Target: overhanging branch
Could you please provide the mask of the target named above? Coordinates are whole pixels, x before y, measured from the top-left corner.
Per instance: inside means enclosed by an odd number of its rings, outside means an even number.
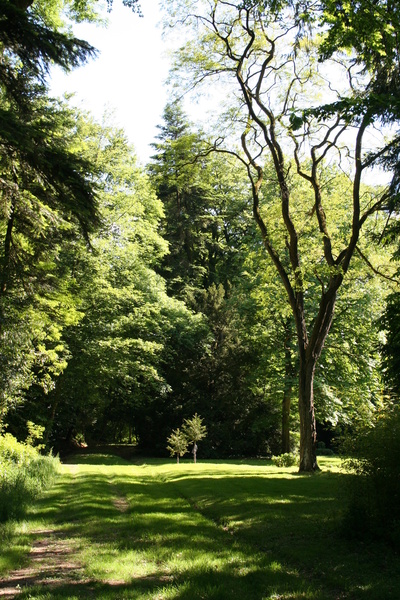
[[[375,274],[380,277],[381,277],[386,280],[390,281],[396,284],[396,285],[400,285],[400,281],[399,280],[387,275],[386,274],[381,272],[379,269],[375,268],[369,260],[360,249],[357,245],[356,247],[356,251],[358,254],[367,265],[373,272]]]

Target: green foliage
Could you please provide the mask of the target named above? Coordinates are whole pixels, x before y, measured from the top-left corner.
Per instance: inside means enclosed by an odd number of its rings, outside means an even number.
[[[21,10],[13,2],[1,0],[0,39],[2,46],[2,66],[0,70],[0,160],[2,171],[2,196],[4,203],[4,215],[8,215],[8,234],[12,234],[13,218],[18,215],[20,203],[24,212],[24,206],[32,201],[38,202],[48,209],[58,208],[67,217],[73,214],[81,224],[85,233],[92,229],[96,221],[96,202],[94,190],[90,180],[90,165],[71,150],[70,141],[75,128],[65,107],[47,97],[45,79],[51,64],[57,64],[66,70],[71,69],[81,63],[94,52],[90,45],[44,24],[38,16]],[[1,288],[2,294],[10,276],[5,248]]]
[[[206,426],[202,424],[204,420],[196,413],[191,419],[184,419],[182,430],[188,441],[194,444],[204,438],[207,434],[207,430]]]
[[[0,165],[2,176],[0,199],[0,352],[1,373],[0,390],[0,418],[21,402],[31,386],[39,386],[46,395],[53,389],[55,380],[66,367],[68,352],[63,335],[64,328],[78,322],[82,314],[78,311],[73,269],[64,261],[65,253],[98,224],[97,202],[92,182],[91,163],[83,157],[82,148],[77,145],[76,112],[68,109],[65,103],[47,99],[43,91],[32,88],[30,92],[30,108],[22,107],[8,101],[0,94]]]
[[[392,0],[359,0],[355,2],[348,2],[341,0],[325,0],[321,4],[323,11],[322,21],[327,27],[327,33],[320,47],[321,57],[325,59],[339,49],[354,49],[357,54],[357,61],[376,74],[380,71],[388,70],[393,72],[399,55],[398,39],[396,33],[399,28],[399,12]]]
[[[273,464],[279,467],[290,467],[298,464],[298,458],[295,454],[291,453],[285,453],[278,456],[273,456],[272,455],[271,460]]]
[[[70,70],[82,63],[94,54],[94,48],[89,44],[55,28],[53,24],[45,24],[38,14],[31,13],[18,8],[15,3],[8,0],[0,0],[0,40],[7,53],[3,53],[2,67],[0,71],[0,83],[5,87],[7,94],[15,99],[18,103],[29,104],[29,99],[25,92],[28,76],[37,78],[43,82],[51,64],[56,64],[66,70]],[[15,68],[17,64],[22,64],[23,69]]]
[[[165,215],[161,221],[162,232],[169,243],[169,253],[162,259],[161,268],[170,294],[181,299],[201,317],[203,326],[186,351],[173,352],[173,361],[166,365],[165,377],[170,385],[169,407],[176,407],[172,424],[198,409],[208,422],[208,435],[202,446],[202,456],[258,455],[266,453],[268,441],[276,436],[277,416],[273,406],[273,393],[267,400],[265,394],[265,363],[264,340],[260,336],[258,303],[250,294],[249,278],[245,272],[251,270],[245,263],[251,247],[258,245],[249,208],[247,182],[237,164],[227,156],[210,152],[210,142],[199,132],[195,133],[178,102],[166,107],[155,154],[148,168],[158,197],[163,201]]]
[[[32,422],[33,421],[28,421],[27,424],[28,433],[28,437],[26,438],[25,443],[29,446],[36,447],[37,450],[40,450],[44,448],[44,444],[39,444],[38,442],[43,439],[45,428],[44,426],[38,425]]]
[[[156,151],[148,168],[154,188],[164,207],[164,217],[161,221],[161,233],[168,242],[169,250],[160,265],[171,294],[186,301],[194,310],[199,310],[202,293],[213,285],[226,287],[236,277],[242,256],[238,247],[238,237],[240,230],[247,232],[250,220],[245,213],[248,203],[248,192],[245,179],[240,174],[233,160],[211,152],[209,140],[199,131],[195,131],[178,102],[166,106],[164,113],[164,124],[159,126],[158,142],[153,145]]]
[[[58,467],[58,462],[53,456],[41,456],[36,448],[32,447],[28,442],[20,443],[10,433],[0,435],[0,523],[13,519],[20,519],[24,514],[26,510],[53,481]],[[31,422],[30,427],[30,438],[34,435],[41,435],[40,429]]]
[[[225,106],[213,112],[220,117],[208,123],[217,149],[237,158],[247,172],[250,180],[254,215],[260,230],[262,243],[282,283],[292,312],[297,337],[299,384],[299,401],[301,470],[316,469],[314,399],[319,410],[321,390],[327,400],[331,391],[323,384],[313,392],[314,374],[332,324],[337,297],[350,292],[345,284],[357,251],[363,256],[364,237],[378,222],[382,234],[387,219],[370,219],[387,206],[396,186],[371,190],[362,187],[361,182],[368,169],[382,163],[383,157],[391,156],[390,169],[395,171],[398,142],[396,135],[377,139],[373,149],[369,143],[369,133],[378,119],[395,120],[391,102],[380,107],[370,93],[371,74],[363,71],[366,59],[355,37],[352,47],[356,49],[356,56],[345,56],[337,45],[321,60],[320,48],[328,29],[327,15],[339,19],[357,11],[361,17],[369,1],[320,3],[283,1],[234,3],[218,2],[198,2],[188,17],[183,17],[184,3],[175,0],[168,23],[182,31],[182,45],[175,53],[174,80],[186,90],[210,86],[206,91],[214,95],[213,84],[224,99],[233,99],[227,110]],[[344,161],[342,151],[345,146],[357,157],[354,164]],[[392,42],[396,44],[395,28],[385,28]],[[371,377],[369,395],[369,401],[378,387]],[[339,84],[334,90],[330,84],[333,77]],[[339,168],[346,172],[346,177],[337,176]],[[342,399],[338,393],[335,400],[340,407]],[[346,368],[350,374],[352,369],[350,359]],[[374,240],[381,239],[375,229]],[[353,99],[368,98],[367,103]],[[372,90],[377,94],[383,87]],[[360,106],[360,113],[352,110]]]
[[[193,448],[192,450],[194,461],[196,464],[197,451],[198,449],[197,442],[203,439],[207,434],[207,428],[202,423],[202,418],[196,414],[190,419],[185,419],[183,423],[182,430],[188,441],[188,442],[193,444]]]
[[[65,326],[78,323],[80,316],[72,289],[73,275],[62,256],[65,247],[94,231],[99,223],[95,187],[93,183],[94,166],[84,156],[76,141],[76,113],[68,109],[65,102],[50,99],[47,94],[47,78],[51,66],[57,65],[67,71],[73,69],[95,55],[94,48],[88,43],[73,36],[70,30],[70,21],[95,20],[95,0],[48,2],[18,2],[0,0],[0,34],[1,56],[0,81],[0,166],[1,174],[0,211],[0,421],[29,395],[46,395],[54,389],[55,381],[65,368],[69,354],[63,335]]]
[[[398,68],[400,53],[398,33],[400,26],[400,16],[396,2],[389,0],[360,0],[356,2],[325,0],[319,5],[322,9],[322,24],[326,27],[319,50],[321,62],[336,54],[345,52],[354,57],[358,70],[362,72],[365,82],[364,89],[354,88],[338,102],[321,107],[320,114],[326,118],[334,114],[341,114],[348,120],[359,122],[360,116],[368,114],[371,122],[375,120],[391,125],[399,121],[400,113]],[[398,132],[383,152],[376,154],[376,162],[385,170],[393,174],[390,189],[389,206],[398,205],[399,199],[400,165],[399,155],[400,151]],[[372,160],[375,155],[371,153]]]
[[[93,164],[83,158],[76,146],[75,114],[62,102],[47,99],[40,91],[32,90],[30,94],[31,107],[29,111],[17,107],[9,109],[4,102],[0,104],[1,125],[0,130],[0,157],[4,173],[3,198],[11,217],[16,210],[13,204],[29,207],[30,202],[39,204],[40,208],[50,210],[58,209],[64,217],[74,215],[85,233],[94,230],[98,217],[95,190],[89,173],[94,170]],[[15,177],[15,169],[24,171]]]
[[[324,442],[317,442],[317,456],[334,456],[334,452],[331,448],[327,448]]]
[[[352,46],[372,72],[375,63],[364,56],[366,21],[361,23],[363,5],[374,22],[373,51],[377,57],[386,43],[392,59],[396,55],[391,24],[379,34],[382,14],[372,14],[366,0],[352,5],[327,1],[318,5],[288,0],[215,4],[215,35],[220,27],[220,39],[212,42],[209,27],[201,39],[203,16],[196,20],[196,43],[183,46],[179,66],[206,82],[218,72],[221,80],[239,71],[231,66],[254,33],[253,45],[240,64],[247,93],[254,93],[253,106],[267,96],[271,102],[248,120],[236,105],[221,119],[221,135],[229,142],[244,131],[238,163],[228,154],[210,152],[222,148],[222,136],[217,142],[192,128],[178,102],[167,105],[148,177],[138,166],[123,133],[105,122],[101,125],[60,103],[46,99],[45,76],[52,60],[68,70],[92,55],[89,46],[66,33],[65,14],[78,21],[95,18],[95,1],[49,3],[38,0],[24,14],[8,2],[0,26],[0,39],[8,50],[3,56],[0,122],[1,205],[0,210],[0,422],[9,410],[10,431],[20,433],[32,417],[45,426],[44,444],[85,437],[88,441],[135,441],[143,448],[165,452],[165,438],[174,425],[198,409],[209,424],[202,452],[209,456],[265,455],[278,452],[282,399],[289,405],[297,389],[296,327],[281,285],[261,254],[261,243],[252,220],[247,174],[254,188],[258,166],[266,154],[265,135],[274,130],[275,164],[283,168],[278,178],[269,159],[264,160],[259,210],[264,221],[266,236],[298,307],[304,305],[304,318],[297,331],[309,331],[307,346],[322,297],[329,295],[329,285],[345,276],[335,310],[336,318],[317,369],[314,394],[317,418],[335,425],[359,415],[367,422],[380,390],[375,326],[387,291],[385,285],[372,283],[361,258],[384,265],[385,275],[390,278],[385,255],[373,251],[371,241],[378,239],[387,219],[376,218],[370,228],[366,218],[380,208],[381,188],[360,187],[362,236],[358,236],[357,254],[350,267],[341,265],[351,233],[353,194],[347,179],[332,164],[344,156],[332,117],[340,115],[345,125],[365,114],[364,94],[351,98],[340,93],[329,106],[317,104],[329,91],[316,60]],[[276,199],[282,197],[279,180],[289,201],[286,223]],[[286,430],[298,428],[297,418],[287,410]],[[313,37],[322,22],[329,29],[324,38]],[[362,158],[366,169],[376,158],[366,152]],[[353,43],[357,22],[364,37]],[[392,143],[390,160],[395,169],[397,156]],[[326,123],[328,136],[317,140]],[[313,136],[311,146],[306,140],[306,129]],[[241,20],[248,6],[249,21]],[[378,87],[372,100],[379,104]],[[343,27],[347,18],[352,30]]]
[[[175,430],[173,430],[171,434],[167,440],[168,444],[167,449],[170,453],[172,457],[176,455],[177,459],[177,462],[179,462],[179,457],[183,456],[187,451],[188,446],[189,442],[184,432],[178,428]]]
[[[357,537],[365,535],[371,535],[388,540],[396,546],[400,548],[400,479],[399,475],[400,455],[400,408],[396,405],[387,404],[383,409],[378,412],[376,417],[369,426],[363,426],[347,443],[344,447],[345,451],[349,451],[352,456],[347,462],[347,466],[355,473],[349,491],[349,502],[346,516],[345,527],[349,534]]]
[[[387,300],[385,310],[381,320],[381,324],[385,333],[385,341],[381,344],[382,360],[382,365],[385,383],[389,393],[396,397],[400,397],[400,294],[394,292]]]
[[[184,419],[182,429],[178,429],[174,430],[168,439],[169,446],[166,447],[170,452],[172,456],[176,455],[179,463],[179,456],[183,456],[187,451],[187,447],[191,442],[193,445],[193,451],[194,462],[196,462],[197,450],[197,442],[204,438],[207,434],[207,428],[202,423],[202,418],[196,414],[190,419]]]
[[[55,411],[52,441],[84,434],[86,440],[100,439],[104,441],[134,441],[150,450],[164,448],[166,435],[171,423],[165,416],[169,409],[167,395],[171,384],[170,375],[178,371],[177,363],[188,347],[196,347],[202,320],[187,309],[182,303],[167,296],[164,278],[155,270],[168,249],[158,230],[163,213],[162,204],[151,189],[149,179],[137,165],[135,156],[122,131],[106,123],[98,124],[85,116],[77,121],[78,140],[85,140],[80,149],[95,165],[102,221],[102,227],[91,239],[92,251],[88,254],[83,246],[66,247],[64,261],[74,269],[75,287],[82,317],[64,332],[71,355],[67,367],[51,397]]]

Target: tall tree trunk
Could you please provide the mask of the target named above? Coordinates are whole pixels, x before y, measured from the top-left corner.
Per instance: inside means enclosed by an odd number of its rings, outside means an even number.
[[[43,442],[47,447],[50,436],[52,432],[55,419],[57,411],[60,401],[60,397],[61,377],[58,377],[56,383],[55,388],[53,392],[49,398],[49,405],[50,415],[48,421],[47,421],[43,439]]]
[[[2,268],[0,284],[0,296],[4,295],[6,291],[9,277],[9,273],[11,250],[12,238],[12,234],[14,225],[15,215],[15,205],[12,200],[9,217],[8,219],[6,233],[4,243],[4,249],[2,263]]]
[[[299,349],[299,406],[300,428],[300,472],[318,470],[316,455],[316,424],[314,406],[314,389],[313,391],[315,369],[331,326],[336,302],[337,290],[344,278],[339,274],[331,279],[330,286],[321,296],[319,310],[309,339],[306,334],[304,312],[297,312],[297,316],[299,327],[297,328]]]
[[[317,361],[313,358],[307,358],[305,352],[302,352],[300,357],[299,374],[299,406],[300,428],[300,471],[307,471],[312,472],[318,470],[316,451],[316,424],[314,406],[314,400],[313,387],[315,367]]]
[[[4,244],[3,256],[0,262],[1,267],[0,280],[0,333],[2,332],[4,321],[5,323],[5,317],[2,304],[2,300],[6,293],[9,280],[9,276],[11,255],[12,235],[15,217],[15,207],[14,200],[12,200],[7,226]]]

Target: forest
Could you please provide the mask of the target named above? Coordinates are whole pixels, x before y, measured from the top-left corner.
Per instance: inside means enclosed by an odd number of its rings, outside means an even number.
[[[182,45],[175,50],[171,81],[176,94],[166,106],[148,165],[140,166],[124,133],[105,117],[102,122],[49,93],[48,78],[52,64],[69,71],[94,58],[96,49],[73,35],[70,23],[99,20],[97,1],[0,0],[0,431],[25,441],[33,424],[41,429],[44,449],[62,453],[72,446],[128,443],[150,456],[167,456],[167,438],[183,421],[200,414],[208,432],[199,449],[199,458],[257,457],[296,453],[301,471],[318,470],[317,452],[349,450],[379,424],[398,422],[400,320],[398,214],[400,176],[399,99],[399,8],[392,0],[345,2],[339,0],[175,1],[163,3],[165,26],[179,36]],[[190,91],[224,97],[208,127],[199,130],[188,118],[182,99]],[[135,1],[126,3],[132,10],[145,12],[145,0],[140,9]]]

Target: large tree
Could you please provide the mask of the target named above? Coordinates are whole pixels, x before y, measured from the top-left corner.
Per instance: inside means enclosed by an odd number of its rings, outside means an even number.
[[[68,72],[94,56],[96,50],[84,40],[77,39],[71,31],[71,22],[98,21],[104,8],[95,0],[72,1],[0,0],[0,344],[1,348],[0,421],[9,408],[18,404],[26,389],[36,385],[42,390],[51,391],[55,380],[65,367],[68,351],[62,338],[62,329],[80,319],[71,290],[73,278],[68,271],[69,265],[60,259],[61,255],[81,238],[87,240],[99,224],[95,178],[96,166],[82,156],[76,134],[76,120],[64,103],[48,98],[48,76],[52,66],[57,65]],[[135,10],[138,6],[135,0],[123,2]]]
[[[359,245],[357,254],[353,259],[337,300],[334,321],[316,369],[314,389],[315,393],[317,426],[332,429],[347,426],[354,418],[367,420],[376,406],[380,406],[381,381],[379,371],[379,356],[377,340],[379,333],[378,321],[382,313],[386,296],[396,283],[390,280],[393,267],[391,246],[386,244],[376,247],[373,228],[365,233],[363,240]],[[249,323],[249,335],[257,335],[256,342],[264,360],[254,370],[254,376],[262,382],[264,376],[267,397],[282,399],[282,450],[289,453],[297,437],[290,442],[290,431],[297,432],[298,420],[290,406],[297,395],[298,373],[298,360],[296,350],[296,335],[293,316],[274,268],[260,245],[247,246],[246,275],[248,279],[248,294],[256,301],[257,313],[253,323]],[[340,184],[346,188],[346,179],[339,170],[334,177],[335,185],[330,194],[330,206],[332,221],[340,224],[347,209]],[[308,230],[309,241],[311,253],[312,232]],[[318,234],[313,246],[318,245]],[[264,373],[260,372],[259,367],[264,368]],[[296,195],[300,202],[302,196]]]
[[[193,27],[190,38],[176,55],[176,68],[182,85],[197,86],[213,78],[223,84],[226,96],[231,99],[231,107],[222,120],[221,134],[215,142],[215,148],[235,155],[247,171],[252,190],[254,218],[258,224],[264,246],[283,284],[295,323],[299,363],[300,471],[312,471],[318,468],[316,457],[316,427],[314,403],[314,380],[315,370],[332,323],[338,292],[344,282],[364,228],[373,215],[388,207],[392,190],[390,186],[371,190],[362,187],[366,173],[385,158],[389,160],[397,137],[379,137],[377,129],[384,111],[376,98],[374,102],[357,101],[367,92],[373,76],[369,75],[367,61],[354,43],[355,55],[339,54],[334,47],[322,61],[318,46],[324,37],[326,12],[306,2],[229,2],[207,0],[203,2],[174,2],[172,20],[187,28]],[[332,184],[328,166],[333,160],[347,173],[347,185],[343,193],[347,212],[339,223],[333,218],[329,200]],[[302,181],[309,190],[301,192],[296,180]],[[270,218],[271,212],[276,219],[273,226]],[[375,234],[380,235],[378,219]]]
[[[164,204],[165,215],[161,222],[163,235],[169,244],[169,252],[162,261],[162,272],[166,279],[169,293],[184,300],[195,312],[204,315],[208,330],[202,351],[195,354],[181,353],[168,370],[168,380],[171,384],[170,403],[177,407],[181,406],[182,415],[177,414],[177,423],[198,409],[209,424],[209,434],[205,444],[207,452],[217,455],[259,454],[278,450],[275,442],[278,423],[276,407],[271,395],[266,395],[266,380],[270,374],[265,370],[266,336],[254,325],[259,316],[257,312],[257,300],[249,295],[248,278],[243,272],[252,268],[245,263],[249,250],[259,245],[256,235],[256,228],[251,215],[251,203],[245,174],[233,158],[205,151],[209,144],[201,133],[194,131],[178,102],[166,107],[152,163],[148,167],[157,194]],[[269,352],[274,342],[268,344]]]
[[[0,420],[9,408],[18,402],[25,388],[38,383],[42,389],[50,390],[54,379],[65,366],[67,351],[59,337],[66,322],[72,323],[77,315],[69,290],[68,274],[61,280],[56,277],[58,266],[57,257],[64,240],[88,235],[98,224],[96,192],[91,179],[91,165],[79,155],[74,145],[74,123],[70,112],[63,103],[47,98],[46,76],[52,63],[69,70],[93,56],[94,48],[61,29],[61,7],[55,3],[37,3],[36,9],[28,9],[29,3],[1,0],[0,5],[0,302],[0,339],[2,362],[0,401]],[[83,5],[74,16],[83,15]]]
[[[0,342],[2,358],[2,381],[0,395],[0,413],[5,414],[8,407],[17,403],[24,389],[35,383],[48,390],[52,388],[54,379],[64,367],[68,352],[60,338],[64,326],[72,323],[79,317],[71,287],[73,279],[67,267],[60,259],[63,248],[75,243],[93,230],[98,220],[94,187],[88,172],[89,162],[82,158],[75,134],[75,116],[61,103],[40,96],[30,103],[36,108],[33,113],[14,123],[14,131],[9,130],[10,144],[3,138],[0,142],[1,190],[0,241]],[[28,142],[16,135],[16,131],[26,127],[32,132]],[[10,123],[2,123],[4,130]]]
[[[86,116],[76,116],[75,125],[81,154],[96,165],[92,175],[97,182],[101,219],[99,230],[91,236],[91,250],[87,252],[82,242],[64,247],[59,259],[73,272],[77,299],[82,316],[79,322],[72,323],[63,333],[70,354],[67,367],[57,381],[47,401],[49,415],[41,415],[53,444],[59,446],[61,439],[67,440],[81,433],[89,440],[106,441],[136,440],[143,448],[152,449],[157,441],[164,443],[168,427],[168,399],[169,383],[165,374],[169,354],[173,362],[174,347],[179,341],[183,353],[188,352],[185,338],[194,339],[202,319],[191,314],[182,303],[166,296],[164,279],[154,270],[166,251],[166,243],[157,232],[163,207],[151,189],[148,178],[137,165],[134,153],[121,131],[105,123],[97,124]]]
[[[202,157],[202,153],[208,143],[201,132],[195,130],[185,114],[179,101],[166,106],[164,113],[164,124],[159,126],[158,142],[152,145],[156,151],[148,168],[152,183],[158,196],[163,203],[165,215],[161,222],[161,232],[169,245],[169,252],[164,258],[162,271],[166,278],[170,293],[183,299],[194,307],[203,290],[214,284],[221,284],[226,288],[239,274],[244,255],[238,252],[238,240],[244,242],[239,233],[249,236],[253,233],[253,225],[248,216],[249,201],[247,185],[235,163],[231,161],[230,168],[226,170],[226,158],[207,152]]]

